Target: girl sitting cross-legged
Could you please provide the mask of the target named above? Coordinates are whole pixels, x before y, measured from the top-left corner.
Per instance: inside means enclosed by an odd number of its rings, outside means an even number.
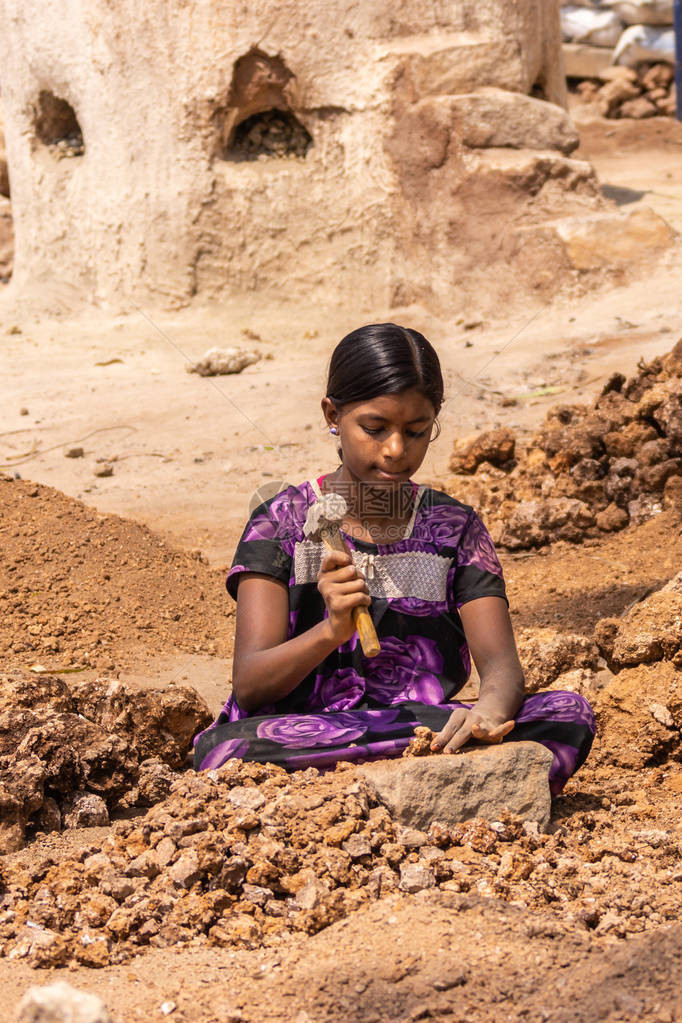
[[[501,567],[489,534],[473,509],[446,494],[413,482],[432,438],[443,399],[443,377],[435,350],[420,333],[390,323],[363,327],[346,336],[333,352],[322,409],[331,434],[338,438],[341,463],[329,474],[285,489],[256,508],[245,527],[226,585],[237,602],[232,694],[215,723],[195,740],[195,767],[213,769],[233,757],[277,764],[293,769],[400,756],[420,724],[436,732],[432,748],[452,755],[469,742],[493,743],[533,739],[554,753],[549,783],[556,794],[587,757],[596,727],[588,701],[573,692],[545,692],[524,697],[523,675],[515,647]],[[340,528],[350,552],[330,551],[303,531],[310,506],[328,492],[342,495],[348,507]],[[382,648],[376,657],[364,656],[351,612],[360,606],[368,607]],[[461,704],[454,699],[469,677],[472,656],[481,679],[477,702]]]

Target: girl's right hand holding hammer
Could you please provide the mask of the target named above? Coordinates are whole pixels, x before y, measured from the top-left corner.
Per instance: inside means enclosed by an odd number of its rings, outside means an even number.
[[[328,614],[327,622],[331,635],[337,646],[350,640],[356,630],[351,612],[356,607],[370,605],[371,601],[366,582],[347,552],[331,550],[326,553],[322,562],[317,581],[318,588],[324,600]]]

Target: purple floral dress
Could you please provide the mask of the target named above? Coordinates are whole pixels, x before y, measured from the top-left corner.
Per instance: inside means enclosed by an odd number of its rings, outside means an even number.
[[[213,726],[195,738],[195,768],[216,768],[232,757],[279,764],[291,769],[313,766],[326,769],[341,760],[357,761],[400,756],[420,723],[438,732],[458,705],[453,699],[469,677],[470,657],[458,608],[483,596],[506,597],[501,567],[490,536],[474,510],[438,490],[415,487],[413,518],[404,537],[391,545],[376,545],[346,536],[355,561],[365,574],[372,599],[371,612],[382,648],[378,657],[365,659],[357,635],[337,648],[285,698],[248,715],[231,695]],[[314,482],[288,488],[255,509],[240,540],[227,581],[228,592],[237,599],[239,580],[244,573],[264,573],[287,584],[289,595],[288,639],[304,632],[324,618],[327,610],[317,587],[317,575],[324,552],[322,544],[309,541],[302,532],[308,509],[321,493]],[[515,727],[504,741],[533,740],[544,744],[555,754],[549,781],[555,794],[586,759],[596,729],[590,705],[576,693],[550,692],[527,697],[517,715]]]

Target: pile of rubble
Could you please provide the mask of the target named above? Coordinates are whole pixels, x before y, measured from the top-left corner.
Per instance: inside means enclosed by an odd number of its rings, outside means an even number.
[[[667,507],[682,509],[682,340],[670,352],[648,364],[640,363],[637,375],[628,381],[622,374],[615,374],[592,405],[557,405],[549,412],[541,428],[522,449],[512,430],[499,429],[456,443],[450,465],[456,477],[448,482],[448,491],[480,510],[496,543],[507,550],[530,549],[558,540],[577,542],[643,522]]]
[[[5,853],[22,848],[29,833],[108,824],[110,811],[136,805],[149,806],[166,797],[177,770],[183,766],[194,734],[211,723],[211,715],[202,699],[189,687],[175,687],[160,691],[135,692],[121,682],[101,680],[68,685],[58,677],[32,677],[21,675],[0,675],[0,696],[3,710],[0,716],[0,852]]]
[[[642,119],[659,115],[674,116],[676,109],[676,95],[673,67],[668,64],[659,63],[654,65],[642,64],[635,69],[622,66],[610,66],[594,77],[583,79],[576,85],[576,91],[583,103],[596,104],[601,115],[606,118],[627,118]]]
[[[314,768],[288,776],[280,767],[231,761],[218,771],[183,776],[173,784],[170,796],[138,820],[116,822],[108,838],[71,854],[9,859],[3,867],[4,894],[0,903],[0,952],[43,968],[78,962],[95,968],[127,960],[146,946],[161,948],[188,942],[234,948],[281,947],[289,934],[318,931],[370,901],[392,893],[410,894],[434,888],[506,900],[535,910],[555,908],[561,921],[613,940],[677,919],[679,909],[674,889],[659,883],[662,871],[679,872],[679,838],[671,817],[670,827],[653,831],[637,820],[643,809],[618,796],[618,786],[601,783],[595,809],[573,815],[570,828],[556,827],[552,836],[540,833],[536,825],[506,816],[492,823],[477,819],[449,827],[434,821],[426,832],[396,824],[367,781],[355,778],[348,764],[322,776]],[[620,809],[625,827],[613,828]]]

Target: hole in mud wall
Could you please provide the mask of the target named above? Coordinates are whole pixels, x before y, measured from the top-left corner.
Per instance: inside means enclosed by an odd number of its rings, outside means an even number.
[[[224,159],[234,161],[292,157],[303,158],[312,144],[312,137],[293,112],[297,105],[296,77],[280,55],[269,55],[256,47],[235,62],[231,83],[225,104],[218,109],[215,114],[219,137],[219,154]]]
[[[34,123],[36,136],[45,145],[52,149],[58,157],[80,157],[85,152],[82,131],[73,107],[65,100],[45,90],[39,94]]]
[[[256,160],[263,157],[294,157],[303,158],[312,144],[312,138],[306,129],[291,112],[272,109],[253,115],[237,125],[232,145],[226,153],[226,158],[234,160]]]
[[[0,104],[0,284],[6,284],[11,277],[13,266],[14,243],[13,224],[10,197],[10,190],[8,168],[5,146],[3,112]]]

